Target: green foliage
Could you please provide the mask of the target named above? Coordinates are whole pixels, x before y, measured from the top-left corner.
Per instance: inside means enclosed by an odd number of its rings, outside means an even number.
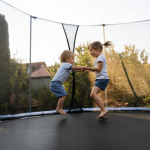
[[[81,72],[77,72],[76,75],[76,80],[75,84],[76,90],[75,89],[76,98],[78,102],[81,107],[91,107],[92,103],[92,101],[90,97],[91,87],[91,82],[89,76],[89,74],[87,73]],[[92,66],[90,60],[90,54],[88,48],[87,48],[89,43],[87,42],[86,44],[80,45],[80,46],[76,48],[76,65],[79,66]]]
[[[128,45],[130,46],[125,46],[125,50],[123,54],[128,52],[128,56],[124,55],[124,61],[130,78],[136,92],[138,96],[138,100],[137,105],[140,106],[144,106],[143,97],[145,97],[147,94],[148,89],[149,91],[149,86],[148,82],[150,81],[150,76],[148,72],[147,71],[150,66],[148,63],[148,52],[147,54],[145,50],[142,50],[140,53],[139,49],[135,49],[135,45]]]
[[[140,54],[140,57],[143,62],[143,64],[148,64],[148,60],[149,54],[144,50],[146,49],[143,49]]]
[[[76,65],[83,66],[91,66],[90,57],[89,51],[88,48],[89,43],[87,42],[85,45],[84,42],[82,46],[80,43],[80,46],[76,48]]]
[[[15,97],[13,104],[13,106],[21,106],[26,105],[28,108],[29,104],[28,106],[29,96],[29,74],[27,73],[27,69],[25,65],[23,63],[22,65],[22,60],[20,59],[16,59],[15,57],[16,53],[13,58],[10,58],[10,74],[11,90],[10,88],[12,94],[14,94],[14,99]]]
[[[0,15],[0,79],[1,77],[0,84],[0,106],[5,106],[5,107],[10,105],[10,98],[12,94],[12,92],[15,96],[14,106],[15,105],[22,105],[22,102],[19,103],[19,99],[21,98],[21,95],[26,95],[29,93],[27,92],[28,86],[28,74],[27,74],[25,66],[23,65],[21,60],[13,58],[10,58],[9,42],[8,29],[8,25],[6,21],[4,16]]]
[[[9,43],[8,26],[7,21],[6,21],[4,16],[0,14],[0,80],[1,78],[0,83],[0,105],[2,105],[6,103],[9,103],[10,99],[11,92],[10,89],[11,88],[10,81],[10,68],[9,70],[10,64],[10,56]]]
[[[57,103],[57,99],[54,95],[50,90],[49,86],[44,86],[40,88],[36,91],[37,94],[36,95],[34,90],[34,92],[32,92],[32,98],[34,98],[42,102],[43,102],[43,106],[42,110],[52,110],[56,108]]]
[[[28,84],[29,80],[28,81],[29,77],[29,74],[27,72],[27,68],[23,63],[22,65],[22,60],[20,59],[16,59],[15,57],[16,53],[13,58],[10,59],[11,63],[10,61],[10,79],[12,87],[12,92],[15,93],[18,91],[20,94],[23,90],[24,91],[29,89],[29,82]]]
[[[147,107],[150,107],[150,95],[146,96],[143,100]]]
[[[138,97],[137,106],[145,106],[145,103],[143,102],[143,98],[149,94],[150,88],[150,73],[149,75],[150,68],[150,64],[148,64],[148,54],[143,50],[140,52],[137,48],[136,50],[135,45],[125,45],[125,50],[121,52],[122,58],[123,61],[130,80],[133,86],[134,90]],[[131,87],[130,87],[126,77],[119,57],[119,53],[116,52],[114,46],[113,46],[107,50],[106,53],[107,62],[108,74],[110,78],[110,82],[108,88],[108,98],[111,100],[108,100],[109,103],[114,105],[115,102],[121,102],[128,103],[128,106],[134,106],[135,102],[133,93]]]

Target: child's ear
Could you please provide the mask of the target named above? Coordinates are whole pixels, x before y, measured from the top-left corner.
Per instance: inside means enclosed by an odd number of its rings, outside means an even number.
[[[68,56],[65,61],[68,61],[69,60]]]
[[[97,51],[101,51],[101,49],[99,48],[97,48]]]

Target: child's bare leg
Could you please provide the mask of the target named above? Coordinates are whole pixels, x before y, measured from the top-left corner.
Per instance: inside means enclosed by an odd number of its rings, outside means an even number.
[[[98,95],[98,94],[101,90],[101,88],[94,86],[91,93],[91,96],[95,101],[98,106],[101,110],[101,112],[99,116],[96,118],[98,118],[102,117],[108,113],[108,111],[104,106],[102,100]]]
[[[63,109],[64,102],[67,96],[62,96],[64,97],[59,98],[57,106],[57,108],[55,109],[58,113],[63,114],[67,114]]]

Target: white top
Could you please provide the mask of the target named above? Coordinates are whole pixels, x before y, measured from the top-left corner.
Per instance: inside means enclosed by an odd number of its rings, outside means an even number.
[[[61,66],[59,68],[57,72],[52,80],[52,81],[56,81],[61,83],[62,84],[67,80],[72,70],[71,68],[73,65],[69,63],[63,62]]]
[[[105,56],[102,54],[100,54],[96,59],[94,65],[94,67],[97,67],[97,63],[101,61],[102,63],[103,61],[103,66],[101,72],[95,71],[96,77],[96,79],[109,79],[107,72],[107,64]]]

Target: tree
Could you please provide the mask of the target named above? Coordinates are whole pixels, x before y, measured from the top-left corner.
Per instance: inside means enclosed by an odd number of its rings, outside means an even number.
[[[40,88],[37,90],[38,95],[37,95],[36,99],[42,102],[43,102],[43,108],[41,109],[46,110],[54,110],[56,108],[57,104],[57,99],[50,90],[50,88],[46,86],[44,86]],[[33,99],[33,96],[32,97]]]
[[[138,98],[138,100],[136,103],[137,106],[144,106],[143,98],[148,94],[149,85],[150,77],[148,72],[150,67],[150,66],[147,61],[148,59],[148,54],[143,51],[140,52],[139,50],[135,48],[135,45],[132,45],[128,44],[130,45],[125,45],[125,49],[121,52],[122,60],[124,63],[124,65],[128,74],[128,76],[136,94],[137,94]],[[106,53],[107,62],[108,72],[110,78],[110,82],[108,86],[108,93],[109,97],[108,102],[112,102],[112,106],[113,104],[114,106],[115,102],[119,102],[128,103],[128,106],[135,106],[135,100],[131,87],[130,87],[126,77],[119,57],[119,53],[116,52],[114,46],[113,46],[107,50]]]
[[[75,91],[77,102],[78,100],[79,106],[84,107],[91,107],[93,103],[90,97],[91,87],[91,80],[90,78],[91,74],[82,72],[77,72],[76,74],[75,87],[76,91]],[[91,63],[91,59],[90,54],[88,48],[89,43],[87,42],[85,45],[84,42],[81,46],[81,43],[76,49],[76,64],[74,65],[81,66],[92,66]]]
[[[11,93],[15,94],[14,95],[14,99],[15,97],[13,104],[14,107],[17,108],[20,106],[24,106],[24,105],[28,106],[29,100],[27,98],[29,94],[29,74],[27,72],[27,68],[23,63],[22,65],[22,60],[20,59],[16,59],[15,57],[16,53],[13,58],[10,59],[10,73],[11,89]],[[18,110],[13,110],[16,111]]]
[[[2,106],[2,105],[7,103],[8,104],[10,100],[11,91],[10,90],[11,87],[10,82],[10,56],[9,43],[8,26],[7,21],[6,21],[4,16],[0,14],[0,80],[1,78],[0,83],[0,106]]]
[[[134,107],[135,106],[136,108],[137,104],[138,98],[136,93],[135,92],[131,82],[130,81],[128,74],[124,65],[124,62],[123,62],[121,54],[120,55],[120,59],[125,73],[129,84],[135,97]]]

